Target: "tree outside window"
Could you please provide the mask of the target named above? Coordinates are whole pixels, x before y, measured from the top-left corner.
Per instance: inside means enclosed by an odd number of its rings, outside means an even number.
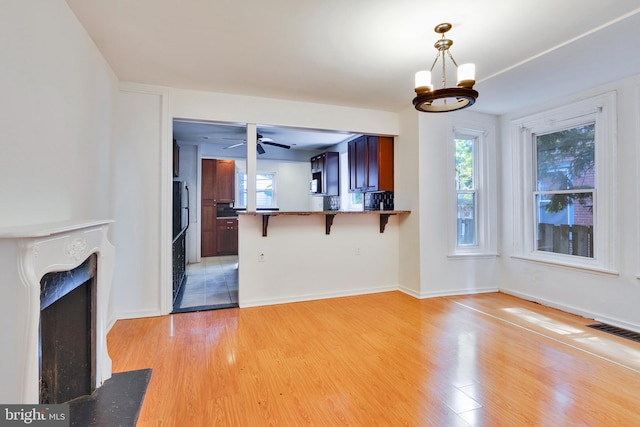
[[[536,250],[588,257],[593,257],[593,242],[595,175],[595,123],[590,123],[572,128],[534,136],[535,146],[535,158],[536,188],[534,192],[537,230]]]
[[[475,153],[476,137],[464,135],[456,135],[455,140],[455,180],[457,196],[457,246],[464,246],[477,245],[477,233],[476,220],[477,216],[476,197],[477,191],[475,181],[474,163]]]

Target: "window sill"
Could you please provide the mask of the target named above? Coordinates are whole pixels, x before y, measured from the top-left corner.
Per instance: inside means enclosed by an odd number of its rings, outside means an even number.
[[[457,253],[448,253],[447,258],[455,260],[464,259],[495,259],[499,257],[499,253],[479,252],[468,252],[466,253],[461,252]]]
[[[619,271],[610,269],[595,265],[590,265],[579,263],[574,263],[564,262],[560,260],[548,259],[550,258],[535,256],[526,256],[512,255],[511,258],[522,261],[555,266],[566,269],[585,272],[617,277],[620,275]]]

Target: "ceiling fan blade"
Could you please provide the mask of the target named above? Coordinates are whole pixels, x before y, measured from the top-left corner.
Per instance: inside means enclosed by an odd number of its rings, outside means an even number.
[[[223,148],[225,149],[229,149],[234,148],[245,145],[247,144],[244,142],[235,144],[225,147]]]
[[[267,145],[275,146],[280,148],[289,149],[291,148],[291,146],[283,144],[276,143],[272,141],[270,141],[262,140],[261,143]]]
[[[256,147],[258,154],[264,154],[266,152],[265,150],[259,142],[256,146]]]

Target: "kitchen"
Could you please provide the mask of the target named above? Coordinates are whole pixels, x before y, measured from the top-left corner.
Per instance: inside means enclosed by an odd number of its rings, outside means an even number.
[[[263,237],[267,231],[268,220],[273,216],[319,214],[326,212],[355,212],[385,210],[388,214],[380,217],[380,231],[393,211],[393,136],[365,136],[344,132],[315,131],[280,127],[258,126],[256,143],[256,209],[263,223]],[[253,212],[246,213],[247,201],[247,188],[246,127],[242,125],[174,120],[173,126],[176,143],[174,180],[183,181],[190,190],[189,228],[186,232],[185,259],[187,277],[208,263],[225,264],[225,269],[219,269],[216,277],[209,276],[209,282],[218,282],[217,293],[222,292],[220,283],[235,268],[235,279],[233,284],[237,287],[238,216],[251,216]],[[198,303],[190,303],[198,309],[237,306],[238,290],[230,287],[231,301],[224,302],[213,297],[211,288],[208,297],[199,289]],[[180,304],[184,292],[174,292],[175,310],[193,308],[188,304]],[[329,220],[333,221],[335,214],[325,217],[325,232],[330,233]],[[368,146],[375,147],[367,157],[365,151]]]

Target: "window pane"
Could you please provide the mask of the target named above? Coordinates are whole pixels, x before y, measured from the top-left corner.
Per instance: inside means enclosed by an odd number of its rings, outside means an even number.
[[[467,137],[457,137],[455,140],[456,145],[455,156],[456,178],[456,190],[470,190],[474,188],[473,176],[474,158],[474,146],[475,138]]]
[[[273,207],[276,205],[274,197],[275,175],[274,173],[256,174],[256,207]],[[239,206],[246,206],[247,200],[247,174],[240,174],[239,181],[239,192],[238,196],[239,202]]]
[[[240,174],[239,177],[239,187],[238,202],[238,206],[246,206],[247,204],[247,175],[245,174]]]
[[[537,191],[550,191],[574,189],[594,188],[595,179],[595,153],[594,146],[595,126],[593,123],[574,128],[536,136],[537,174]]]
[[[274,205],[273,200],[273,174],[256,174],[256,203],[257,207],[270,207]]]
[[[537,235],[536,250],[581,256],[593,258],[593,192],[582,192],[580,193],[548,193],[536,195],[537,219]]]
[[[475,192],[468,192],[466,193],[459,193],[457,203],[457,242],[458,246],[469,245],[477,245],[476,232],[475,197]]]

